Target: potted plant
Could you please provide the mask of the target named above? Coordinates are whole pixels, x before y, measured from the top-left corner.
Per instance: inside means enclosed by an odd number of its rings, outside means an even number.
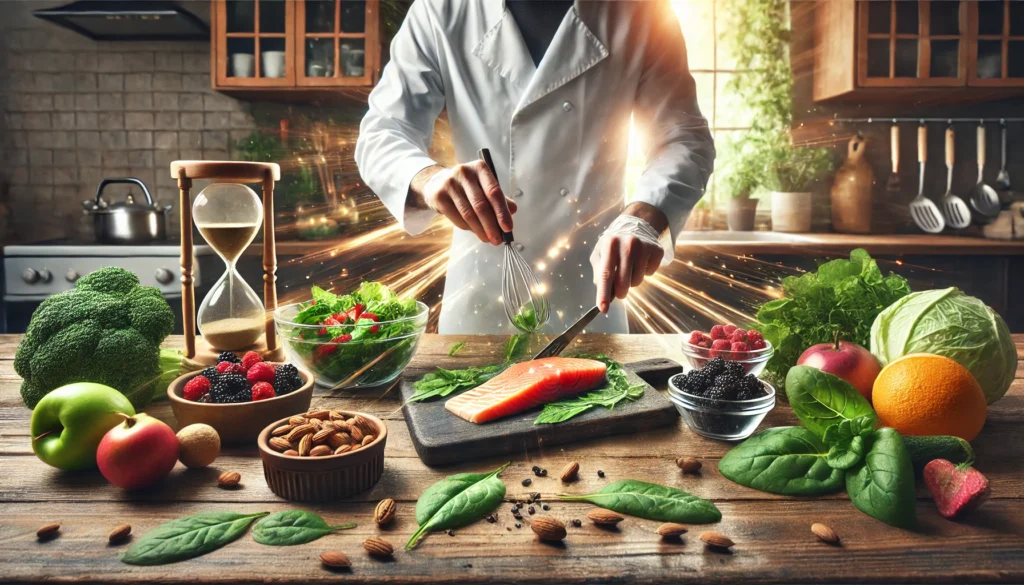
[[[766,173],[766,187],[771,190],[772,220],[772,230],[779,232],[810,232],[812,224],[812,195],[810,191],[812,185],[826,176],[833,170],[834,163],[830,152],[822,148],[812,148],[793,145],[788,140],[779,144],[770,152]]]
[[[752,197],[753,192],[760,186],[761,176],[763,172],[763,166],[755,152],[747,152],[739,155],[728,168],[722,185],[729,198],[727,205],[727,224],[730,231],[750,231],[754,229],[758,199]]]

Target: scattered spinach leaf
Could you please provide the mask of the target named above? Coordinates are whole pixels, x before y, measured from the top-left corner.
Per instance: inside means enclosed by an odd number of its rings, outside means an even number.
[[[559,496],[564,501],[586,501],[601,507],[628,515],[656,521],[700,524],[716,522],[721,519],[721,513],[713,503],[678,489],[670,487],[634,480],[624,480],[610,484],[601,490],[591,494],[576,496]]]
[[[873,430],[874,420],[870,417],[863,416],[850,420],[843,420],[828,427],[824,433],[823,442],[828,448],[827,462],[832,468],[843,470],[850,469],[861,461],[867,449],[867,440]]]
[[[612,409],[621,402],[638,400],[643,396],[645,389],[645,384],[632,384],[621,364],[603,355],[595,356],[573,356],[597,360],[606,364],[606,384],[601,388],[582,395],[546,404],[534,424],[553,424],[563,422],[597,407]]]
[[[459,351],[461,351],[466,345],[466,341],[462,341],[454,344],[449,348],[448,353],[448,357],[455,357]]]
[[[856,508],[866,514],[891,525],[903,528],[912,528],[916,522],[914,474],[909,453],[899,433],[891,428],[882,428],[873,432],[870,439],[871,445],[862,463],[846,471],[846,490]]]
[[[135,544],[130,547],[121,560],[126,564],[139,565],[161,565],[189,559],[203,555],[220,548],[241,536],[253,521],[268,514],[264,512],[253,514],[243,514],[227,512],[205,512],[171,521],[160,526],[142,536]]]
[[[869,418],[872,428],[877,422],[877,416],[869,403],[852,385],[838,377],[807,366],[795,366],[790,369],[786,379],[786,393],[794,413],[806,427],[818,436],[823,437],[828,427],[844,420],[851,420],[861,416]]]
[[[406,549],[413,549],[428,531],[462,527],[480,519],[490,513],[500,504],[506,493],[506,486],[497,476],[508,467],[507,463],[494,471],[483,474],[459,474],[451,476],[433,484],[423,492],[416,505],[416,520],[419,527],[407,543]]]
[[[349,523],[331,526],[319,515],[303,510],[289,510],[272,514],[262,519],[254,526],[252,536],[257,543],[273,546],[288,546],[302,544],[314,541],[335,531],[356,528],[356,523]]]
[[[510,364],[499,364],[480,367],[473,367],[460,370],[450,370],[439,368],[433,372],[427,374],[420,379],[413,383],[414,392],[408,401],[413,402],[421,402],[432,398],[449,396],[451,394],[475,388],[494,377],[506,369]]]
[[[815,434],[803,427],[780,427],[764,431],[750,438],[728,452],[719,464],[719,471],[727,478],[741,485],[767,492],[786,495],[817,495],[833,493],[842,489],[844,476],[841,470],[830,467],[827,462],[827,448]]]

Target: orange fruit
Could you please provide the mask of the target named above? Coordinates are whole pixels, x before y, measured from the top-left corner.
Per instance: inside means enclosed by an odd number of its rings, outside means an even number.
[[[950,358],[929,354],[911,354],[893,361],[883,368],[873,384],[872,402],[882,425],[892,427],[902,434],[919,436],[938,435],[953,435],[968,441],[973,440],[984,425],[987,409],[986,398],[978,382],[968,370]]]

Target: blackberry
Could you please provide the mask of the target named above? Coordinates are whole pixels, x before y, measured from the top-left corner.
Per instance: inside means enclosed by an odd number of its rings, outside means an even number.
[[[220,375],[216,368],[211,366],[203,369],[200,375],[206,377],[211,383],[215,381]]]
[[[720,374],[727,369],[728,363],[720,357],[715,357],[705,364],[705,366],[701,369],[713,377]]]
[[[713,385],[720,386],[735,386],[739,384],[742,378],[728,373],[724,373],[717,376],[714,380]]]
[[[237,355],[229,351],[225,351],[218,355],[218,362],[242,363],[240,359]]]
[[[727,392],[725,387],[719,386],[716,385],[708,389],[704,396],[708,401],[715,400],[727,400],[726,396]]]
[[[744,367],[741,363],[733,361],[725,362],[724,372],[738,378],[743,376],[746,372]]]
[[[747,374],[739,382],[737,386],[739,390],[738,395],[738,400],[750,400],[768,395],[759,380],[751,374]]]
[[[213,403],[238,403],[251,401],[251,389],[245,377],[239,374],[221,374],[217,380],[212,382],[210,394]]]
[[[709,398],[714,398],[720,400],[735,400],[737,395],[737,389],[734,383],[719,383],[717,379],[715,383],[708,391],[705,396]]]
[[[694,370],[689,373],[684,381],[684,388],[690,393],[696,395],[703,395],[711,384],[714,378],[706,369]]]
[[[280,396],[294,391],[301,387],[303,383],[296,367],[290,364],[285,364],[275,367],[275,377],[272,383],[276,394]]]

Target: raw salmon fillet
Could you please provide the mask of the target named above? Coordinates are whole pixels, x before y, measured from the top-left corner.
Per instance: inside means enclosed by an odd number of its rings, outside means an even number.
[[[473,423],[483,423],[527,410],[601,385],[606,380],[606,365],[599,361],[586,359],[551,357],[515,364],[497,376],[477,387],[448,400],[445,405],[446,409],[458,416]]]

